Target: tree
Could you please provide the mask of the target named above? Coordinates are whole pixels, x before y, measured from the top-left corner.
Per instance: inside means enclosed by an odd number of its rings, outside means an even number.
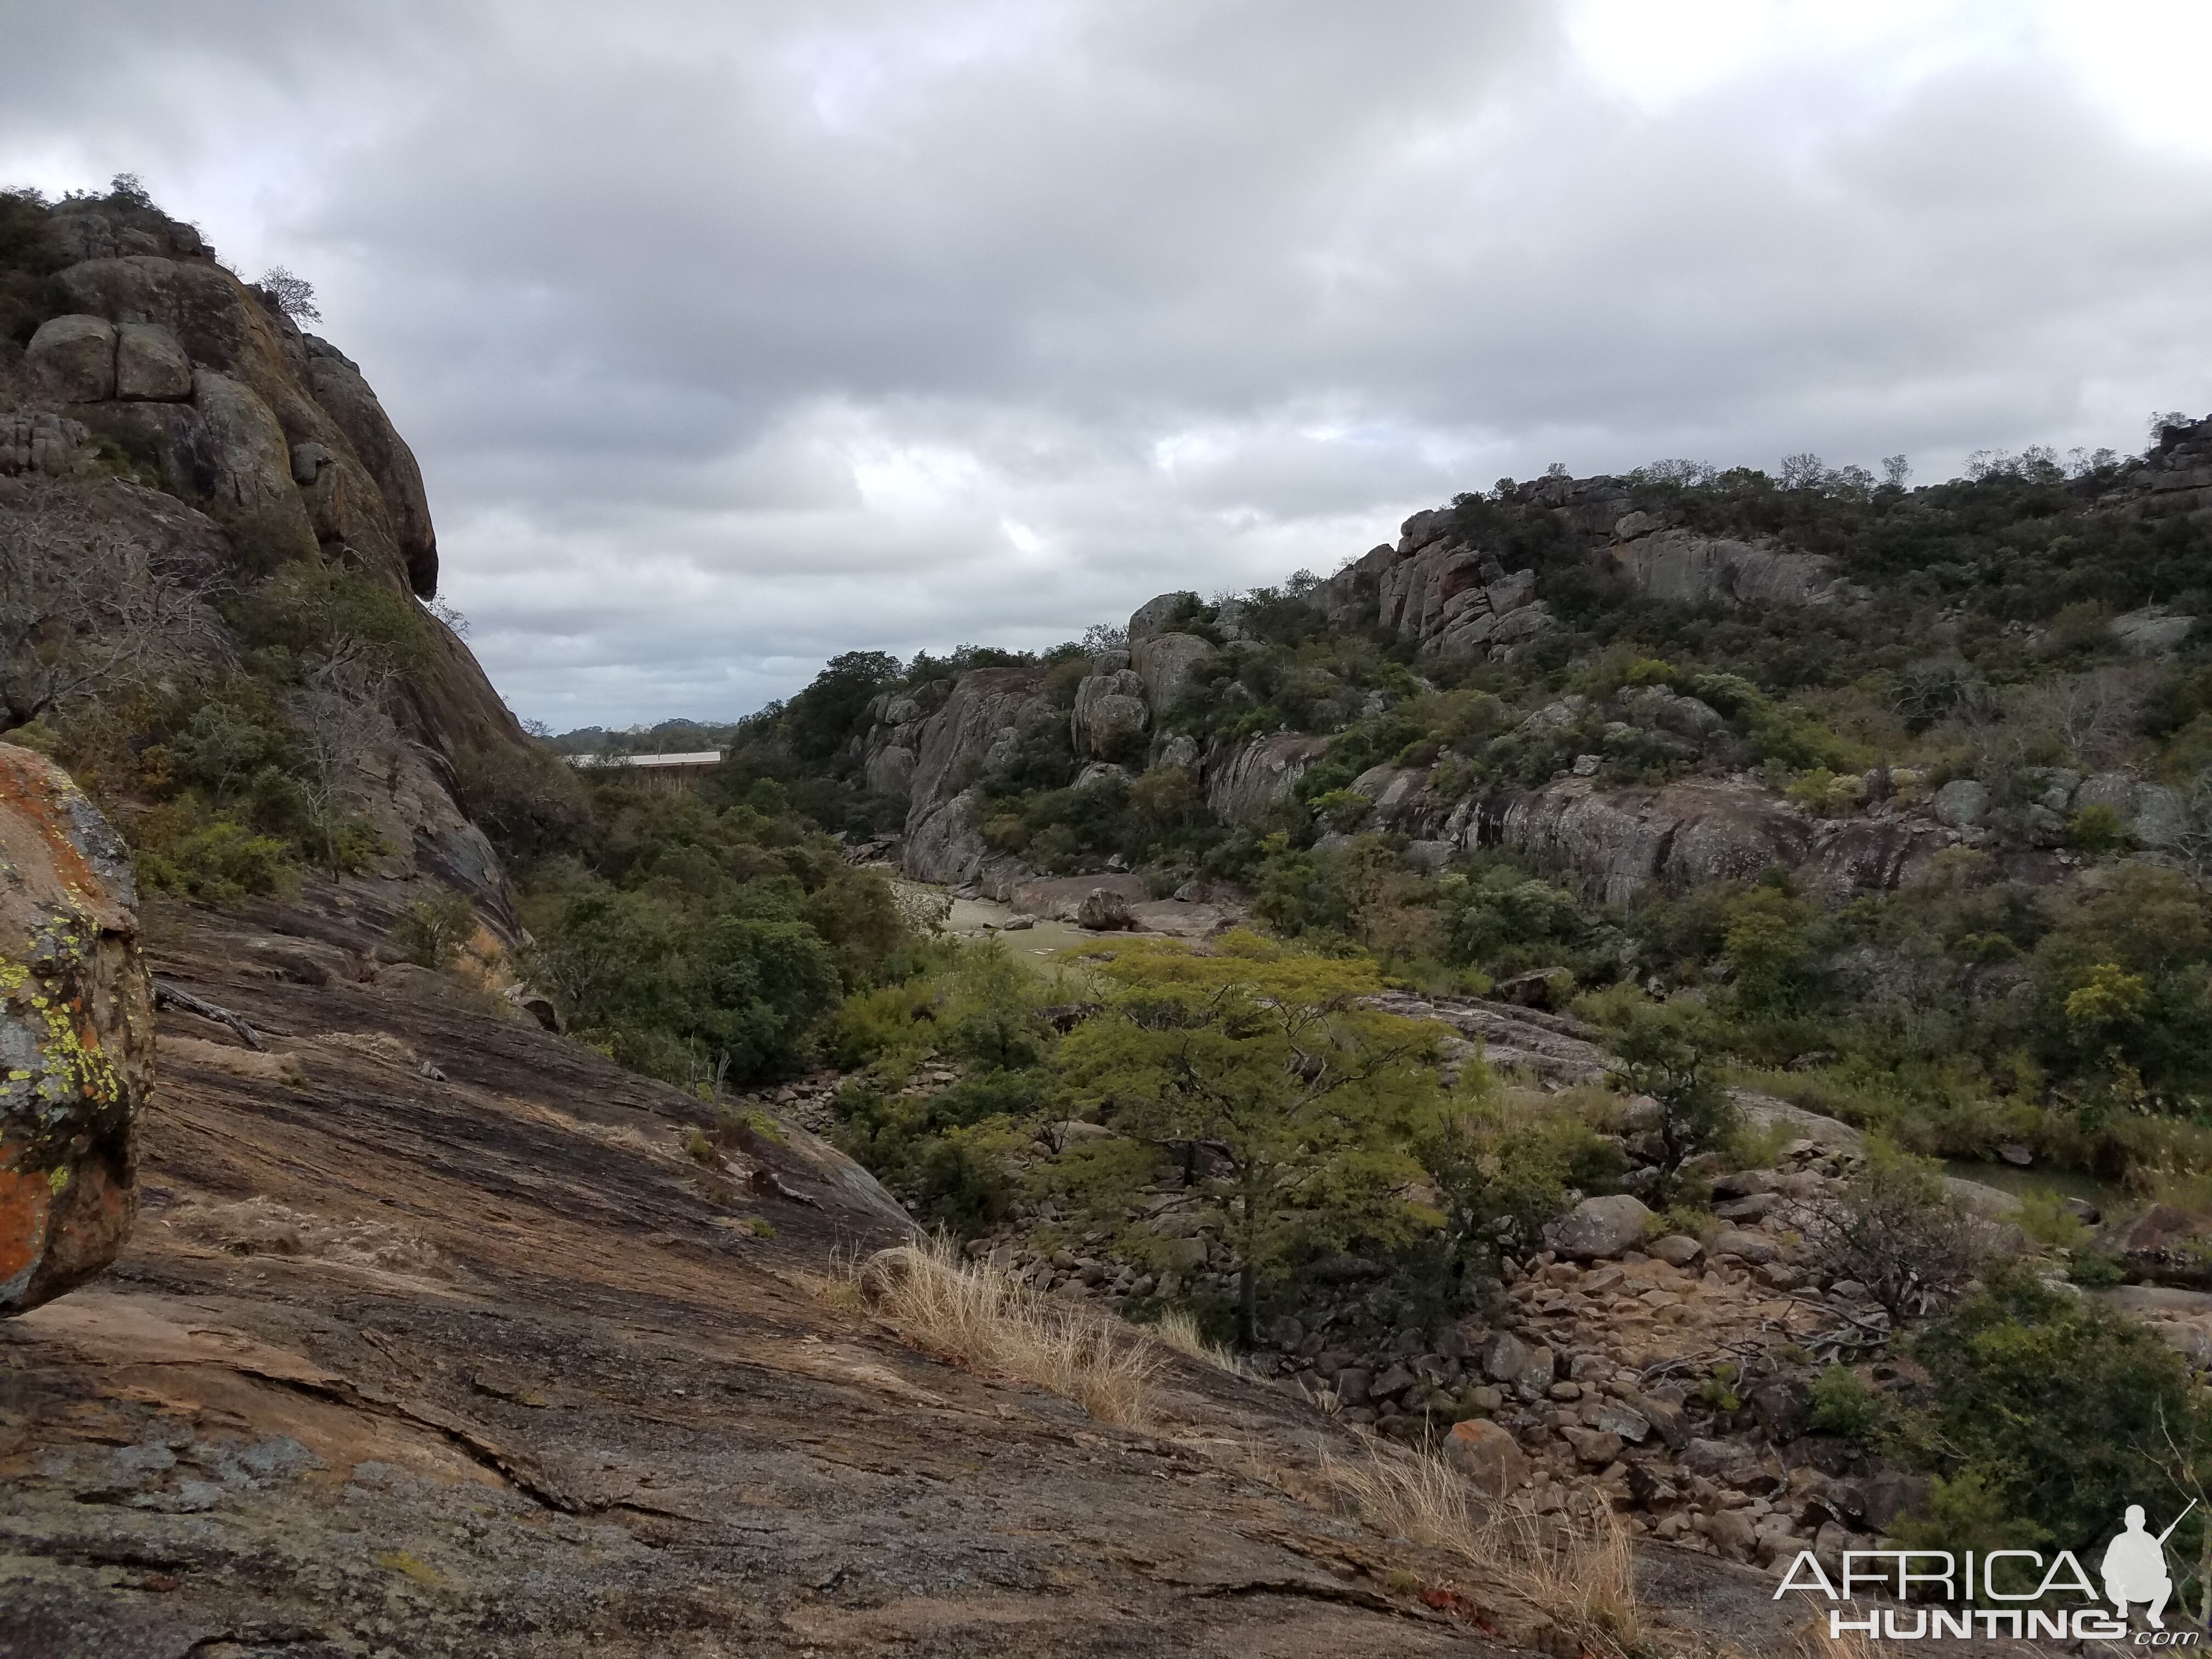
[[[1403,1206],[1397,1193],[1420,1173],[1407,1148],[1442,1104],[1434,1068],[1437,1028],[1376,1011],[1366,1001],[1382,988],[1374,964],[1305,955],[1242,931],[1228,934],[1210,954],[1164,940],[1135,939],[1116,946],[1095,971],[1106,988],[1104,1008],[1063,1042],[1056,1065],[1064,1097],[1123,1133],[1181,1157],[1189,1175],[1202,1158],[1219,1172],[1208,1188],[1239,1261],[1238,1320],[1241,1340],[1252,1341],[1260,1269],[1291,1243],[1290,1215],[1370,1218]]]
[[[1723,1048],[1718,1024],[1705,1007],[1684,1001],[1659,1004],[1615,996],[1593,1011],[1613,1029],[1615,1060],[1609,1075],[1622,1091],[1649,1097],[1657,1111],[1650,1127],[1659,1142],[1654,1200],[1662,1206],[1675,1196],[1682,1166],[1691,1157],[1723,1144],[1735,1131],[1741,1115],[1714,1074]]]
[[[327,661],[311,672],[288,702],[302,764],[296,780],[327,868],[334,876],[352,862],[357,839],[347,833],[356,826],[355,807],[365,760],[378,747],[397,742],[397,732],[385,708],[391,678],[362,658]]]
[[[1869,1141],[1868,1162],[1836,1197],[1814,1211],[1802,1229],[1826,1278],[1856,1280],[1889,1315],[1893,1332],[1909,1317],[1922,1316],[1948,1304],[1973,1277],[1988,1254],[1979,1224],[1947,1192],[1940,1164],[1916,1158],[1877,1139]]]
[[[1800,971],[1809,952],[1808,930],[1818,913],[1816,907],[1771,885],[1756,885],[1727,907],[1724,951],[1734,974],[1737,1001],[1747,1013],[1787,1013],[1797,1004]]]
[[[14,729],[73,702],[151,678],[175,663],[221,650],[221,628],[211,605],[221,587],[212,564],[191,555],[167,553],[158,544],[103,519],[79,490],[42,481],[22,483],[0,517],[0,731]]]
[[[321,314],[315,303],[313,285],[281,265],[270,268],[260,279],[259,287],[270,295],[282,311],[295,323],[321,321]]]
[[[1604,1142],[1578,1120],[1507,1112],[1480,1086],[1468,1094],[1464,1076],[1462,1096],[1450,1102],[1413,1147],[1436,1188],[1443,1219],[1434,1239],[1422,1247],[1433,1255],[1438,1300],[1450,1311],[1466,1304],[1472,1279],[1492,1273],[1499,1256],[1537,1249],[1542,1228],[1570,1207],[1572,1177]]]
[[[2057,1547],[2082,1551],[2110,1534],[2125,1506],[2172,1494],[2169,1513],[2181,1510],[2212,1463],[2212,1422],[2181,1358],[2158,1339],[2151,1328],[2045,1283],[2021,1263],[1992,1273],[1987,1287],[1913,1339],[1911,1354],[1933,1379],[1936,1402],[1931,1413],[1905,1431],[1906,1444],[1956,1488],[1971,1480],[2002,1514],[2043,1530]],[[2176,1539],[2177,1551],[2185,1558],[2208,1537],[2198,1516],[2191,1516]],[[1916,1547],[1943,1546],[1923,1535],[1908,1540]],[[2017,1544],[2027,1527],[2014,1525],[2008,1540]]]
[[[786,705],[781,725],[793,753],[805,759],[825,760],[835,755],[848,739],[872,698],[901,675],[898,659],[883,652],[855,651],[832,658],[819,675]]]

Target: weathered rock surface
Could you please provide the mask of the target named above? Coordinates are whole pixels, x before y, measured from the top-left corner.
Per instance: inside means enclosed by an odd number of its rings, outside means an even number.
[[[1529,1475],[1529,1460],[1510,1432],[1493,1422],[1480,1418],[1455,1423],[1443,1440],[1446,1458],[1486,1495],[1496,1499],[1510,1497],[1525,1484]]]
[[[2114,617],[2112,625],[2112,634],[2122,647],[2133,655],[2152,657],[2169,654],[2179,648],[2192,630],[2197,618],[2189,615],[2176,613],[2161,605],[2152,605]]]
[[[50,234],[61,247],[82,256],[54,278],[75,311],[41,327],[56,331],[38,355],[70,381],[56,401],[83,402],[118,430],[149,446],[169,489],[222,503],[227,522],[257,561],[339,554],[423,598],[436,592],[436,546],[418,468],[355,367],[325,343],[305,335],[273,304],[215,262],[198,233],[154,210],[64,203],[50,218]],[[520,742],[521,730],[460,641],[434,621],[432,657],[407,690],[421,736],[447,756]],[[30,432],[17,439],[0,416],[0,471],[70,471],[40,422],[54,417],[32,410]],[[313,469],[295,468],[294,455],[306,448],[323,458]],[[42,452],[11,466],[9,450]],[[53,377],[33,366],[33,385]]]
[[[152,1085],[154,1042],[149,979],[139,951],[135,883],[125,849],[100,815],[59,769],[29,750],[0,743],[0,1315],[21,1314],[65,1292],[108,1266],[125,1243],[137,1207],[135,1133]]]
[[[0,412],[0,477],[32,474],[68,478],[92,470],[97,449],[89,429],[79,422],[43,410]]]
[[[1208,808],[1218,820],[1230,824],[1254,823],[1283,804],[1294,800],[1305,772],[1326,752],[1328,738],[1320,737],[1280,736],[1248,740],[1208,763],[1205,769],[1205,787]]]
[[[1845,592],[1832,561],[1820,555],[1791,551],[1769,542],[1745,542],[1674,529],[1637,535],[1611,549],[1613,567],[1640,596],[1661,601],[1689,605],[1710,604],[1818,605],[1837,601]],[[1624,518],[1616,532],[1641,528]]]
[[[1972,779],[1956,779],[1944,784],[1934,796],[1933,809],[1940,822],[1957,830],[1978,826],[1989,810],[1991,794],[1986,786]]]
[[[1149,723],[1150,711],[1146,702],[1144,680],[1125,660],[1116,666],[1094,665],[1094,672],[1079,682],[1071,715],[1071,741],[1078,757],[1121,756],[1132,750]],[[1115,653],[1115,657],[1126,659],[1128,653]]]
[[[179,401],[190,398],[194,384],[190,360],[168,329],[157,324],[125,323],[118,328],[114,396],[124,400]]]
[[[1132,648],[1140,640],[1168,630],[1174,619],[1188,605],[1196,603],[1199,596],[1188,591],[1177,591],[1158,595],[1139,607],[1131,616],[1127,629],[1127,637]]]
[[[1109,931],[1126,930],[1133,925],[1129,902],[1123,895],[1108,887],[1099,886],[1091,889],[1077,906],[1074,920],[1078,926],[1091,931]]]
[[[1210,642],[1195,635],[1180,633],[1158,633],[1134,641],[1131,648],[1132,666],[1151,708],[1162,715],[1173,710],[1196,685],[1199,671],[1216,654]]]
[[[1493,554],[1472,547],[1452,535],[1447,513],[1426,510],[1405,520],[1398,544],[1379,546],[1316,588],[1310,601],[1338,623],[1353,624],[1364,620],[1370,606],[1376,623],[1417,642],[1429,653],[1510,658],[1514,647],[1555,625],[1548,606],[1536,596],[1534,574],[1526,569],[1507,573]]]
[[[1776,864],[1797,871],[1808,889],[1832,902],[1893,888],[1911,877],[1946,843],[1930,826],[1902,818],[1809,818],[1771,790],[1725,780],[1686,779],[1656,788],[1607,788],[1593,779],[1569,778],[1535,791],[1470,799],[1455,810],[1444,834],[1464,847],[1505,845],[1556,859],[1576,872],[1609,902],[1622,902],[1650,884],[1675,889],[1719,879],[1747,878]]]

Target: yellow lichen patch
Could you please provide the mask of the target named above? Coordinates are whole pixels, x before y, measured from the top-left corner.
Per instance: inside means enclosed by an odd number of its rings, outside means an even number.
[[[380,1553],[374,1558],[377,1565],[389,1571],[399,1573],[418,1583],[432,1588],[442,1588],[445,1583],[444,1577],[428,1564],[407,1551],[398,1550]]]

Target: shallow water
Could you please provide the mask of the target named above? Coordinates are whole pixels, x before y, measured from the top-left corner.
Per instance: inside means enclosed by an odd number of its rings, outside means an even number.
[[[2061,1196],[2076,1198],[2106,1210],[2121,1206],[2125,1197],[2121,1188],[2084,1173],[2041,1165],[2022,1168],[1999,1161],[1953,1159],[1945,1161],[1945,1173],[2023,1197],[2038,1193],[2056,1193]]]

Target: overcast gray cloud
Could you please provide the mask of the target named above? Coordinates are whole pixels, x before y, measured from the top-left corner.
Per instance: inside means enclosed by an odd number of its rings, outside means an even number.
[[[331,337],[362,364],[422,459],[440,525],[447,589],[510,702],[556,725],[739,714],[795,687],[836,650],[1052,642],[1167,587],[1233,588],[1356,556],[1418,507],[1559,460],[1582,473],[1673,455],[1768,465],[1800,449],[1863,465],[1902,449],[1927,478],[1984,447],[2136,445],[2151,408],[2212,409],[2212,117],[2186,69],[2212,52],[2212,27],[2196,4],[1953,3],[1446,0],[905,0],[280,5],[260,0],[82,3],[11,14],[0,102],[0,178],[64,189],[128,168],[248,272],[282,262],[317,282]]]

